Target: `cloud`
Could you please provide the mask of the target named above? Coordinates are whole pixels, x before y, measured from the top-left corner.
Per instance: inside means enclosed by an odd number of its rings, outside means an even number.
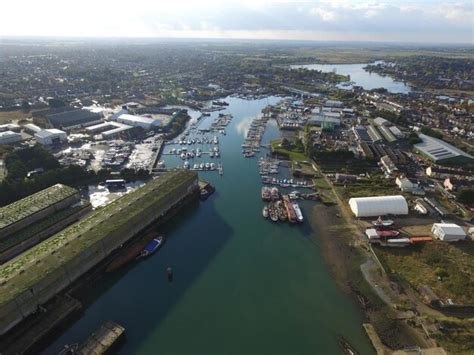
[[[1,13],[6,14],[0,22],[0,35],[110,36],[133,37],[197,37],[202,36],[219,37],[252,36],[259,38],[264,35],[271,39],[280,38],[286,39],[301,35],[301,39],[346,39],[404,41],[473,42],[473,23],[474,14],[472,0],[448,1],[416,0],[411,1],[399,0],[388,1],[354,0],[243,0],[239,1],[205,0],[198,1],[188,0],[158,1],[136,0],[132,2],[124,0],[82,0],[80,5],[74,7],[66,6],[67,0],[3,0]]]

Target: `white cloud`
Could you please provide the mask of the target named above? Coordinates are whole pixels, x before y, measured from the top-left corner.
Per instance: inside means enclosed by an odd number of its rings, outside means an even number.
[[[65,0],[2,0],[0,26],[0,35],[92,36],[153,37],[183,37],[187,36],[232,37],[241,36],[259,38],[266,36],[270,38],[294,38],[298,35],[303,39],[339,39],[419,41],[467,42],[473,43],[473,0],[444,1],[440,0],[395,0],[391,1],[353,0],[204,0],[199,1],[191,0],[156,1],[140,0],[82,0],[80,4]]]

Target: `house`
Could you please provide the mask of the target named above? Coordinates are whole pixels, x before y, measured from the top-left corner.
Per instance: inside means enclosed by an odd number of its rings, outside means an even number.
[[[399,170],[391,158],[387,155],[381,157],[380,162],[385,172],[391,175],[394,174],[398,173]]]
[[[466,233],[463,228],[456,224],[452,223],[434,223],[431,230],[432,234],[437,238],[443,241],[451,242],[452,241],[457,241],[466,239]]]
[[[396,185],[399,187],[402,192],[406,192],[411,193],[417,195],[424,195],[425,193],[423,189],[418,183],[411,180],[406,177],[397,177],[395,181]]]

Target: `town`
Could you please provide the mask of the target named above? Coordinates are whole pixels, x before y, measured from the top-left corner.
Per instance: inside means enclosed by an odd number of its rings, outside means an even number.
[[[228,208],[225,194],[252,201],[245,212],[268,220],[259,228],[300,229],[316,226],[330,267],[339,262],[335,276],[364,312],[364,330],[377,353],[386,353],[411,347],[466,354],[474,348],[474,130],[473,58],[460,47],[451,58],[445,55],[435,74],[421,78],[423,67],[413,65],[413,58],[432,55],[436,48],[412,50],[411,57],[398,58],[388,49],[370,51],[363,72],[391,76],[403,90],[364,87],[351,73],[337,72],[338,64],[320,63],[318,57],[330,58],[330,49],[262,43],[262,47],[213,43],[154,43],[107,46],[98,42],[90,46],[72,41],[66,46],[56,46],[46,40],[38,46],[4,40],[0,74],[0,216],[0,354],[31,352],[45,346],[41,340],[58,332],[58,328],[79,309],[87,286],[122,264],[134,265],[151,244],[153,253],[164,242],[154,232],[172,223],[201,197],[203,210],[223,199],[219,208]],[[124,330],[121,325],[108,323],[100,328],[106,338]],[[361,54],[355,50],[342,60],[353,66]],[[349,341],[342,340],[346,353],[353,351]],[[255,114],[245,105],[261,104]],[[81,345],[83,349],[93,346],[90,338]],[[166,267],[168,279],[173,279],[171,266]],[[328,70],[311,68],[315,62]]]

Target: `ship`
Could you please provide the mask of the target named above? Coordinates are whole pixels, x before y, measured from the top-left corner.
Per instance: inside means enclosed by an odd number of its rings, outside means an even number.
[[[267,206],[265,206],[262,211],[262,214],[264,218],[268,218],[269,216],[269,211]]]
[[[372,221],[372,224],[376,227],[386,227],[391,226],[395,223],[394,222],[393,220],[383,220],[382,217],[379,217],[376,221]]]
[[[138,257],[141,258],[149,256],[155,253],[162,245],[164,241],[164,237],[163,236],[159,236],[159,237],[152,239],[143,249]]]
[[[296,216],[298,222],[302,223],[304,219],[302,213],[302,212],[298,203],[294,202],[293,201],[292,205],[295,212]]]
[[[296,214],[292,204],[288,196],[289,195],[283,195],[283,202],[287,212],[288,217],[288,221],[291,223],[295,223],[297,220]]]
[[[138,257],[146,246],[153,238],[153,233],[134,242],[121,252],[106,268],[105,272],[112,272],[117,270],[134,260]]]
[[[278,220],[278,213],[276,208],[274,204],[272,203],[270,203],[268,209],[269,207],[269,214],[270,218],[273,222],[277,222]]]
[[[262,200],[267,201],[271,200],[272,198],[272,196],[271,189],[265,186],[261,188],[261,196]]]

